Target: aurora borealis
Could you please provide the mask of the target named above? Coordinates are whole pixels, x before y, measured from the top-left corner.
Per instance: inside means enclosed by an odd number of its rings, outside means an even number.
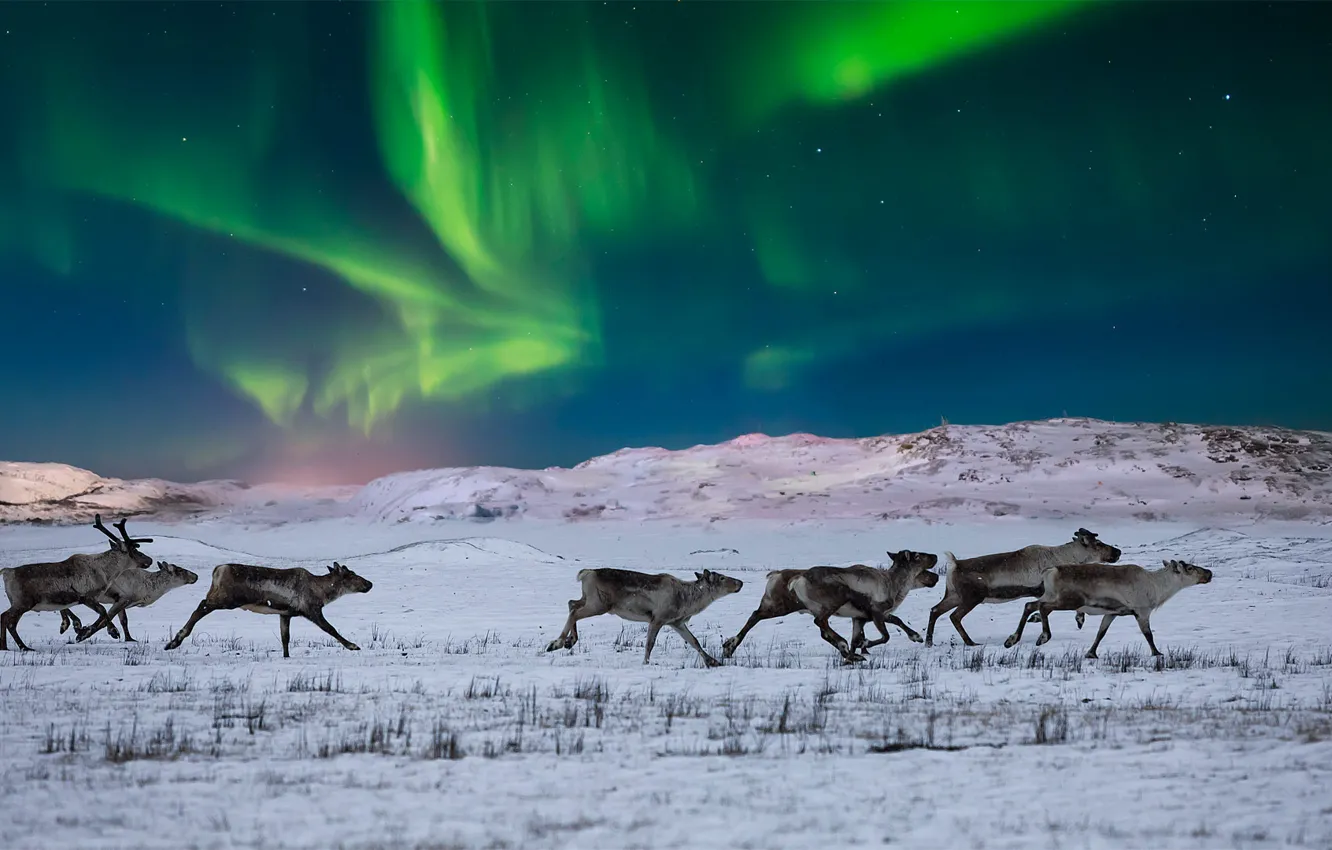
[[[864,435],[956,422],[992,422],[1063,415],[1332,428],[1332,353],[1324,328],[1332,302],[1331,13],[1325,4],[1063,2],[827,3],[30,3],[0,5],[0,290],[6,310],[0,458],[65,461],[111,475],[355,480],[413,465],[564,465],[627,445],[683,446],[752,431]]]

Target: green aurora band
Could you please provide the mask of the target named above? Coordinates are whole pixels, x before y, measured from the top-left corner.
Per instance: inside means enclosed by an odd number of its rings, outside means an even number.
[[[606,309],[633,315],[636,281],[598,278],[599,258],[640,247],[692,250],[744,243],[745,263],[769,286],[760,305],[732,306],[714,283],[674,280],[695,333],[644,308],[632,317],[644,330],[614,350],[617,361],[669,356],[688,365],[721,354],[754,390],[780,391],[811,366],[892,336],[905,338],[1015,317],[1097,310],[1171,282],[1210,295],[1223,275],[1299,262],[1322,250],[1325,222],[1294,214],[1271,217],[1259,229],[1229,209],[1276,186],[1293,198],[1332,192],[1327,170],[1290,177],[1269,138],[1228,133],[1189,151],[1119,130],[1112,116],[1140,108],[1147,122],[1178,129],[1182,108],[1108,88],[1087,93],[1087,107],[1012,116],[1008,92],[985,94],[964,60],[1107,13],[1084,2],[794,3],[763,6],[767,27],[736,43],[721,36],[708,132],[678,124],[663,82],[575,4],[436,4],[408,0],[367,6],[365,91],[372,125],[361,128],[391,187],[371,203],[321,156],[299,101],[314,86],[301,69],[308,47],[296,31],[268,30],[243,68],[200,92],[185,84],[158,97],[98,69],[131,63],[113,37],[83,38],[79,52],[40,48],[23,81],[33,92],[18,142],[28,186],[0,207],[0,250],[26,250],[48,268],[69,275],[84,247],[70,208],[82,195],[104,198],[173,223],[172,242],[188,255],[183,300],[191,357],[284,429],[336,415],[367,435],[411,402],[485,405],[504,387],[540,395],[607,364]],[[782,132],[813,111],[828,126],[869,103],[888,116],[867,142],[841,131],[843,166],[803,164],[799,185]],[[983,98],[967,115],[973,136],[953,129],[954,109],[922,110],[921,80],[951,75]],[[1130,272],[1112,288],[1075,248],[1116,227]],[[274,309],[292,286],[284,277],[340,290],[343,307]],[[1213,184],[1219,186],[1206,234],[1166,232],[1157,219],[1178,221]],[[1332,127],[1319,115],[1303,138],[1279,143],[1305,159]],[[1036,279],[1017,265],[1025,248],[1049,258],[1050,272]],[[1209,267],[1206,250],[1216,240],[1235,249]],[[182,44],[171,61],[190,62],[202,42]],[[232,45],[219,47],[214,61],[236,65]],[[285,276],[252,255],[285,258]],[[922,244],[922,232],[936,233],[951,249]],[[888,176],[872,187],[866,169]]]

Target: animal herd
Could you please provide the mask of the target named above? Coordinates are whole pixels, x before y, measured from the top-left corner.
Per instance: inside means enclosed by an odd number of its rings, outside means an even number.
[[[1211,570],[1171,559],[1155,570],[1119,562],[1121,550],[1098,539],[1098,535],[1081,527],[1070,542],[1055,546],[1031,545],[1015,551],[958,560],[948,551],[944,598],[931,609],[924,638],[894,614],[910,591],[937,586],[939,556],[906,550],[890,553],[891,565],[884,569],[862,565],[770,571],[761,600],[739,632],[723,643],[723,656],[729,659],[754,627],[761,622],[799,612],[811,614],[822,638],[835,648],[847,664],[862,661],[866,650],[889,641],[888,625],[901,629],[910,640],[932,646],[936,621],[946,613],[965,645],[976,646],[961,622],[978,605],[1028,600],[1006,647],[1017,645],[1028,622],[1041,621],[1040,645],[1051,639],[1050,613],[1073,610],[1080,629],[1087,614],[1100,614],[1103,620],[1086,657],[1093,658],[1111,623],[1118,617],[1134,617],[1153,655],[1160,655],[1150,627],[1150,615],[1184,587],[1211,582]],[[196,573],[163,561],[152,571],[153,560],[139,548],[153,538],[130,538],[123,518],[112,534],[97,515],[92,525],[110,539],[110,549],[96,555],[76,554],[60,562],[31,564],[0,570],[10,607],[0,617],[0,650],[6,650],[9,635],[19,649],[29,650],[17,632],[18,621],[28,611],[60,611],[62,634],[72,625],[80,642],[105,628],[112,637],[132,641],[125,610],[152,604],[169,590],[198,582]],[[707,569],[695,574],[695,581],[613,568],[579,570],[580,598],[569,602],[565,627],[545,650],[571,649],[578,640],[578,622],[605,613],[648,624],[644,660],[648,664],[661,628],[668,626],[699,654],[708,668],[723,664],[706,651],[688,627],[689,620],[720,598],[741,591],[744,582]],[[289,657],[290,621],[295,615],[309,620],[349,650],[359,650],[325,619],[322,608],[343,595],[371,591],[372,583],[336,561],[325,574],[232,563],[215,566],[207,595],[165,649],[177,649],[203,617],[216,610],[239,609],[278,616],[284,657]],[[86,628],[70,609],[80,604],[97,612],[97,619]],[[831,626],[832,616],[852,619],[850,642]],[[880,636],[868,641],[864,629],[871,622]]]

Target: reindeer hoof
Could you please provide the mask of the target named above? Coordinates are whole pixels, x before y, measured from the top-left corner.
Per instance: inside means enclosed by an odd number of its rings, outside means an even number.
[[[176,639],[173,639],[164,646],[164,649],[169,650],[174,650],[180,646],[180,641]]]
[[[1036,643],[1037,647],[1043,645],[1049,641],[1051,637],[1044,635],[1042,635],[1037,638]]]
[[[1018,639],[1014,636],[1011,636],[1005,640],[1004,645],[1005,648],[1011,648],[1018,643]]]
[[[546,652],[552,652],[565,647],[562,639],[555,639],[546,647]]]
[[[361,648],[357,645],[352,643],[347,643],[345,649],[352,651],[360,651]]]
[[[704,656],[703,659],[704,663],[707,668],[713,668],[723,666],[722,662],[711,656]]]
[[[71,627],[70,623],[66,621],[62,621],[58,633],[63,634]]]
[[[912,642],[919,643],[924,643],[924,638],[917,633],[909,633],[908,637]]]
[[[844,655],[844,664],[853,664],[858,662],[862,662],[866,659],[864,656],[853,652]]]
[[[730,658],[737,646],[737,643],[734,638],[723,641],[723,658]]]
[[[1098,654],[1094,651],[1090,650],[1086,653],[1085,658],[1094,660],[1098,658]]]
[[[138,642],[137,639],[130,637],[125,637],[124,640],[126,642]],[[112,634],[111,637],[113,638],[117,638],[120,636],[117,634]]]

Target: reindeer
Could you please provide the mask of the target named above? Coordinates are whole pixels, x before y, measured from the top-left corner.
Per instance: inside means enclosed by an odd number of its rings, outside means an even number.
[[[165,561],[159,561],[157,571],[142,570],[126,571],[114,578],[98,598],[112,601],[112,608],[98,618],[92,626],[85,628],[76,625],[77,642],[83,642],[104,627],[110,628],[111,622],[117,614],[123,618],[126,609],[132,607],[145,607],[154,603],[170,590],[198,582],[198,574]],[[132,640],[129,636],[126,623],[126,640]]]
[[[888,641],[886,622],[891,622],[903,629],[912,641],[921,642],[921,636],[892,614],[911,590],[921,587],[931,587],[937,584],[938,575],[929,571],[938,563],[935,554],[904,551],[892,554],[893,565],[886,570],[860,565],[843,568],[817,567],[806,570],[789,581],[788,590],[812,615],[822,637],[841,653],[846,664],[864,660],[857,643],[869,648]],[[850,645],[828,624],[830,616],[843,616],[873,621],[881,636],[879,640],[864,643],[863,630]]]
[[[322,611],[327,604],[349,593],[367,593],[373,588],[372,583],[335,561],[326,574],[316,575],[303,568],[280,569],[231,563],[215,566],[209,591],[185,624],[164,649],[171,650],[178,648],[199,621],[213,611],[241,608],[260,614],[277,614],[280,618],[280,634],[284,658],[288,658],[290,622],[293,616],[302,616],[326,632],[348,650],[359,651],[360,647],[344,638],[325,618]]]
[[[18,648],[26,651],[31,649],[22,640],[17,631],[17,625],[22,616],[29,611],[64,611],[75,604],[81,604],[97,612],[100,618],[107,615],[100,598],[109,584],[124,573],[144,569],[152,565],[153,559],[138,549],[141,544],[152,542],[152,538],[130,538],[126,530],[126,519],[116,523],[120,538],[113,534],[104,526],[98,513],[93,526],[111,539],[110,550],[95,555],[75,554],[60,562],[31,564],[0,570],[0,576],[11,605],[0,617],[0,650],[7,650],[7,635],[12,635]]]
[[[67,608],[60,611],[61,619],[59,633],[63,634],[72,626],[76,633],[84,627],[82,623],[72,610]],[[108,623],[106,627],[109,635],[115,639],[120,639],[122,631],[126,642],[136,642],[129,633],[126,611],[120,610],[119,617],[121,627],[118,632],[114,623]],[[111,538],[113,547],[128,538],[125,528],[127,520],[123,519],[114,525],[120,533],[123,540],[119,541],[100,524],[100,516],[95,514],[95,526]],[[98,594],[97,600],[104,605],[112,604],[116,601],[104,592]],[[147,563],[139,563],[145,569],[152,564],[152,560],[148,559]],[[144,538],[137,542],[151,542],[151,538]]]
[[[1030,597],[1039,597],[1043,593],[1042,576],[1046,569],[1062,565],[1116,562],[1122,555],[1121,550],[1097,539],[1099,535],[1080,527],[1075,533],[1071,542],[1056,546],[1031,545],[1019,550],[959,560],[949,551],[944,554],[952,563],[947,573],[945,597],[931,609],[925,643],[932,647],[935,624],[940,616],[952,610],[950,618],[959,635],[967,646],[976,646],[962,625],[962,619],[981,603],[997,604]],[[1081,629],[1085,617],[1080,613],[1077,623]]]
[[[563,648],[572,649],[578,640],[577,624],[580,620],[610,612],[628,621],[649,623],[643,664],[648,664],[660,629],[669,625],[700,655],[707,667],[720,666],[720,662],[704,650],[688,627],[688,621],[720,597],[737,592],[744,586],[742,581],[708,570],[696,574],[696,581],[689,582],[665,573],[654,575],[621,569],[602,568],[580,570],[576,576],[582,587],[582,598],[568,601],[569,615],[561,634],[547,646],[547,652]]]
[[[724,657],[730,658],[752,628],[764,620],[783,617],[807,609],[789,588],[792,580],[808,571],[804,569],[788,569],[769,572],[764,593],[757,609],[752,613],[740,632],[723,643]],[[864,628],[868,618],[839,613],[839,616],[852,616],[852,638],[850,646],[853,652],[861,648],[867,649],[889,641],[887,633],[881,631],[880,639],[867,643],[864,636]],[[918,642],[922,638],[894,615],[890,613],[883,618],[885,622],[898,626],[910,637]],[[929,572],[921,572],[918,579],[921,583],[907,589],[936,586],[939,575]],[[898,553],[887,552],[895,566],[914,553],[905,550]],[[862,565],[856,565],[855,569],[871,569]]]
[[[1147,570],[1137,565],[1094,564],[1061,566],[1048,570],[1043,576],[1043,594],[1037,601],[1028,604],[1014,634],[1005,641],[1005,647],[1015,646],[1020,640],[1031,609],[1038,608],[1043,630],[1035,643],[1042,646],[1052,638],[1047,614],[1057,610],[1074,610],[1084,614],[1102,614],[1104,619],[1085,658],[1096,659],[1098,646],[1117,616],[1134,616],[1154,656],[1163,655],[1155,645],[1150,625],[1150,615],[1185,587],[1210,583],[1213,574],[1210,570],[1177,560],[1165,560],[1162,569]]]

